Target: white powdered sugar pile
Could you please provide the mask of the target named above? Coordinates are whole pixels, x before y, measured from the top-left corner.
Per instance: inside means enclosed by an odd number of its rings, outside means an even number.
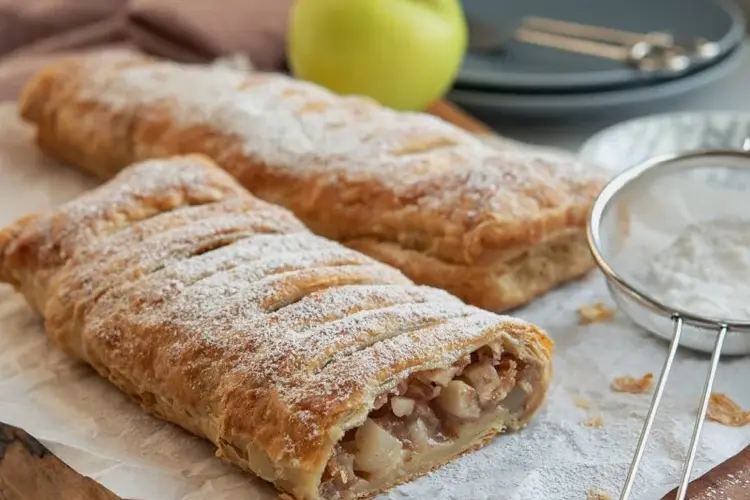
[[[750,320],[750,219],[725,218],[697,223],[687,226],[669,247],[650,259],[649,275],[646,279],[651,293],[665,304],[687,311],[713,318],[728,320]]]

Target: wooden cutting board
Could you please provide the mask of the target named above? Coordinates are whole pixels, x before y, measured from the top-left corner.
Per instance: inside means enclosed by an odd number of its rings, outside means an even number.
[[[691,500],[745,500],[750,499],[750,446],[747,446],[744,450],[690,483],[686,497]],[[671,500],[676,497],[677,487],[665,496],[661,500]]]
[[[52,454],[38,441],[20,429],[0,423],[0,500],[122,500],[96,482],[77,473]]]
[[[123,500],[91,479],[80,475],[56,457],[38,441],[22,430],[0,422],[0,500]],[[692,500],[750,500],[750,446],[740,453],[691,483],[688,498]],[[430,107],[429,112],[474,133],[491,133],[490,128],[476,120],[461,110],[445,101],[441,101]],[[662,500],[668,500],[675,497],[674,490]]]

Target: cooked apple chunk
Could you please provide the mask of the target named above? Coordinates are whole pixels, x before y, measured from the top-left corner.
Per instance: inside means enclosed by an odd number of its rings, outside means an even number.
[[[476,390],[466,383],[459,380],[452,380],[441,392],[436,399],[439,408],[451,415],[460,419],[467,420],[473,420],[478,418],[481,411]]]
[[[373,475],[384,474],[399,466],[403,462],[402,444],[399,440],[372,420],[368,419],[357,431],[355,435],[355,441],[357,449],[354,459],[354,471],[363,471]]]

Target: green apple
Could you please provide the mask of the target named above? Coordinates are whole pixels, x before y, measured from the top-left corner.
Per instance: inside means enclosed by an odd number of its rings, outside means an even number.
[[[290,67],[296,77],[322,85],[337,93],[365,95],[393,108],[404,110],[420,110],[445,93],[452,83],[459,68],[466,49],[467,37],[466,21],[459,0],[296,0],[292,8],[287,49]]]

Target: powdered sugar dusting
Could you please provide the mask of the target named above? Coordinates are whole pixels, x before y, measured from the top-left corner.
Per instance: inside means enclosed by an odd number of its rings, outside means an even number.
[[[82,64],[79,99],[96,101],[117,110],[135,110],[143,104],[157,104],[185,126],[204,124],[242,139],[245,154],[281,172],[301,178],[313,175],[334,178],[344,192],[347,183],[366,181],[382,185],[395,197],[409,200],[423,211],[437,211],[457,222],[474,225],[488,218],[517,221],[538,216],[539,212],[563,206],[586,205],[598,190],[600,178],[575,160],[510,147],[502,152],[454,126],[430,115],[392,111],[363,98],[337,96],[318,86],[277,74],[247,73],[224,67],[189,66],[168,62],[134,62],[130,65],[94,58]]]

